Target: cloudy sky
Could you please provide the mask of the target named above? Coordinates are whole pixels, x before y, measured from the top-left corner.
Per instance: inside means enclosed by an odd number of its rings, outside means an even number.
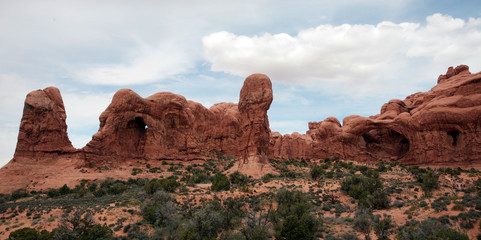
[[[207,107],[219,102],[236,102],[245,77],[253,73],[266,73],[273,81],[274,101],[268,113],[272,130],[286,133],[307,131],[307,121],[320,121],[332,115],[341,120],[348,115],[370,116],[378,113],[383,103],[395,98],[403,99],[411,93],[429,90],[436,82],[438,75],[444,73],[449,66],[468,64],[472,72],[481,72],[481,1],[415,0],[383,0],[291,1],[287,0],[201,1],[109,1],[43,1],[1,0],[0,5],[0,97],[0,166],[8,162],[13,156],[25,97],[30,91],[56,85],[61,90],[66,108],[69,136],[75,147],[82,148],[98,129],[100,113],[107,107],[114,93],[120,88],[130,88],[145,97],[157,92],[168,91],[180,94]]]

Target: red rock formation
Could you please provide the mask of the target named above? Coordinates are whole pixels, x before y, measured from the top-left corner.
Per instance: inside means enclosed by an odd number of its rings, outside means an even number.
[[[216,104],[210,110],[197,103],[187,100],[182,96],[167,92],[158,93],[144,99],[132,91],[125,89],[117,92],[114,96],[112,102],[100,117],[100,129],[83,150],[88,161],[103,161],[111,164],[128,159],[142,159],[149,160],[178,159],[185,160],[204,159],[202,153],[216,150],[233,154],[239,152],[231,146],[238,146],[232,144],[238,134],[238,113],[236,104]]]
[[[263,74],[253,74],[246,79],[240,93],[239,103],[238,107],[240,115],[240,124],[239,153],[241,153],[241,159],[233,168],[233,170],[238,170],[249,175],[257,178],[268,172],[274,172],[274,169],[269,165],[268,156],[270,137],[270,130],[267,112],[273,100],[272,84],[269,78]]]
[[[270,132],[267,113],[273,98],[271,83],[267,76],[260,74],[254,74],[247,78],[241,91],[239,105],[231,103],[223,103],[217,104],[207,109],[200,104],[190,101],[179,95],[165,92],[156,94],[144,99],[132,91],[124,89],[117,92],[113,98],[112,102],[100,117],[100,129],[83,150],[87,162],[102,162],[114,165],[126,159],[162,160],[167,159],[175,160],[179,159],[184,160],[204,159],[207,152],[218,151],[225,154],[239,157],[241,165],[236,167],[241,171],[252,173],[252,166],[256,165],[255,169],[264,171],[262,166],[270,166],[267,160]]]
[[[62,98],[58,89],[53,87],[50,87],[43,90],[34,91],[28,94],[25,101],[22,120],[21,121],[16,149],[14,159],[20,161],[35,161],[44,158],[53,158],[59,155],[76,152],[67,136],[66,114]]]
[[[271,150],[280,157],[289,158],[321,158],[335,156],[362,161],[398,160],[406,164],[437,164],[459,162],[467,163],[481,160],[481,137],[479,133],[481,129],[481,73],[471,74],[467,66],[462,65],[455,68],[450,67],[445,75],[441,75],[438,80],[438,84],[428,92],[414,94],[403,100],[392,100],[382,106],[381,114],[369,118],[358,116],[349,116],[344,119],[342,128],[336,118],[329,118],[322,122],[309,123],[309,131],[304,135],[300,135],[295,138],[289,135],[284,136],[274,135],[271,141]],[[306,154],[305,149],[312,149],[311,153]],[[304,138],[303,143],[298,142]]]
[[[52,88],[32,92],[26,97],[24,113],[20,127],[18,141],[13,165],[9,163],[6,167],[13,171],[23,164],[52,159],[71,160],[73,164],[86,165],[90,163],[116,165],[124,161],[136,159],[149,161],[166,159],[181,160],[205,159],[208,152],[216,151],[237,157],[240,161],[232,168],[256,177],[275,170],[269,165],[268,158],[296,158],[315,159],[335,156],[361,161],[398,160],[406,164],[425,164],[481,161],[481,73],[471,74],[467,66],[462,65],[455,68],[449,68],[446,74],[439,77],[437,85],[428,92],[414,94],[403,100],[392,100],[382,106],[380,114],[371,117],[347,116],[342,123],[332,116],[322,121],[309,123],[309,130],[304,134],[295,133],[282,136],[278,133],[271,133],[267,113],[273,98],[271,82],[267,76],[260,74],[251,75],[246,80],[240,94],[239,104],[229,103],[219,103],[208,109],[179,95],[167,92],[158,93],[144,99],[130,90],[124,89],[117,92],[108,108],[100,115],[100,129],[83,149],[75,150],[68,139],[65,109],[58,89]]]

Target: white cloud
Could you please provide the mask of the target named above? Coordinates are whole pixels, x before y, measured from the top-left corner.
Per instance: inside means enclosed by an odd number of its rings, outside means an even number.
[[[481,66],[481,18],[465,20],[439,14],[435,14],[427,17],[425,27],[419,23],[405,23],[382,22],[376,25],[355,25],[345,24],[337,26],[323,25],[301,31],[294,37],[285,33],[273,34],[267,33],[250,37],[224,31],[211,34],[203,38],[205,57],[211,64],[211,70],[244,76],[256,72],[266,73],[274,81],[286,83],[302,83],[311,85],[322,82],[324,88],[335,90],[345,94],[358,94],[365,96],[375,93],[390,87],[392,92],[400,91],[398,87],[406,84],[415,85],[421,81],[433,80],[450,65],[467,64],[476,67]],[[421,62],[430,72],[430,78],[425,79],[416,58],[427,58]],[[409,72],[411,68],[417,68],[416,75]],[[407,82],[398,82],[403,78]]]
[[[83,71],[78,74],[78,79],[84,82],[93,84],[114,85],[120,85],[143,84],[154,82],[183,73],[193,67],[193,60],[186,52],[182,50],[182,46],[176,46],[173,44],[162,43],[155,47],[150,46],[144,43],[139,43],[133,51],[131,59],[127,63],[111,64],[102,64]]]

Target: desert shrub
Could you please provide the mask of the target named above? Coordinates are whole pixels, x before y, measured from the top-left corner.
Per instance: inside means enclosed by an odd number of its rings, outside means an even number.
[[[478,178],[477,180],[473,182],[473,185],[475,189],[478,193],[478,195],[481,195],[481,178]]]
[[[59,189],[59,194],[61,195],[65,195],[70,193],[71,191],[71,189],[65,184],[60,188]]]
[[[116,182],[115,181],[114,179],[109,177],[110,178],[107,178],[102,181],[101,180],[100,186],[101,188],[105,188],[107,189],[112,185]]]
[[[463,204],[455,204],[452,208],[453,211],[465,211],[466,206]]]
[[[400,227],[397,234],[396,239],[401,240],[406,240],[429,239],[436,239],[459,240],[465,240],[469,239],[466,233],[462,233],[450,228],[446,225],[436,221],[432,219],[429,219],[422,222],[415,221],[406,223],[404,226]]]
[[[351,232],[346,232],[348,233],[344,233],[341,235],[341,239],[344,240],[359,240],[359,239],[356,234]]]
[[[241,222],[241,218],[245,216],[245,213],[243,208],[245,204],[245,202],[238,198],[235,199],[231,197],[228,197],[222,204],[222,212],[224,220],[224,229],[229,230],[233,228],[235,226],[240,224]]]
[[[206,183],[211,181],[210,173],[206,170],[203,170],[199,168],[192,168],[190,172],[193,174],[191,174],[185,175],[182,179],[184,182],[185,180],[186,185],[192,186],[199,183]]]
[[[265,240],[270,239],[271,235],[269,231],[270,227],[270,223],[268,219],[269,214],[263,214],[259,211],[260,209],[255,208],[247,212],[246,216],[245,221],[240,231],[242,233],[246,240]]]
[[[174,179],[172,178],[168,178],[166,179],[154,179],[144,186],[144,188],[147,194],[153,194],[157,191],[162,190],[169,192],[175,192],[176,190],[180,185],[181,184]]]
[[[459,221],[461,227],[465,229],[471,229],[474,227],[474,223],[479,219],[481,218],[481,212],[478,212],[472,209],[470,211],[461,213],[457,216],[452,216]]]
[[[98,186],[96,182],[91,182],[89,183],[88,183],[87,187],[90,192],[92,192],[96,191],[97,187]]]
[[[93,195],[96,197],[101,197],[107,194],[107,191],[103,188],[98,189],[97,191],[93,192]]]
[[[161,173],[162,172],[161,168],[157,167],[153,167],[155,168],[150,168],[149,171],[151,173]],[[187,166],[190,167],[192,166]]]
[[[138,168],[133,168],[131,174],[132,175],[134,176],[143,172],[143,170]]]
[[[172,222],[172,219],[177,210],[177,208],[174,203],[174,199],[167,193],[163,191],[156,191],[149,200],[148,200],[142,205],[141,210],[143,218],[150,223],[156,226],[165,227],[167,223]]]
[[[226,231],[222,233],[219,239],[220,240],[243,240],[247,239],[241,234],[243,233],[231,231]]]
[[[425,168],[419,168],[418,166],[408,167],[408,171],[412,173],[416,179],[421,185],[421,187],[425,193],[426,195],[430,195],[432,191],[432,190],[440,188],[439,187],[439,175],[435,174],[434,171],[429,168],[423,169]]]
[[[52,239],[52,234],[49,232],[44,230],[40,232],[35,229],[31,228],[22,228],[17,230],[10,233],[8,239],[9,240],[43,240]]]
[[[451,202],[449,198],[443,197],[435,199],[431,204],[431,207],[437,211],[437,212],[446,211],[448,210],[447,207]]]
[[[216,175],[212,183],[211,190],[214,191],[228,191],[230,188],[230,184],[229,180],[226,175],[220,173]]]
[[[297,173],[294,171],[290,170],[286,167],[282,167],[280,170],[281,172],[281,176],[284,177],[291,178],[295,178],[297,177]]]
[[[273,212],[271,216],[272,221],[275,225],[276,235],[275,233],[277,239],[313,239],[319,228],[320,223],[316,217],[310,213],[312,205],[302,191],[290,191],[283,188],[278,191],[276,195],[276,200],[278,204],[276,211]]]
[[[107,192],[107,193],[112,194],[120,194],[127,190],[127,186],[123,183],[121,182],[116,182],[108,187]]]
[[[380,191],[379,189],[375,191],[370,195],[368,195],[368,201],[373,209],[385,209],[389,208],[390,201],[388,195],[385,191],[381,189]]]
[[[312,214],[303,214],[300,218],[295,215],[290,215],[285,218],[282,223],[276,235],[276,239],[314,239],[315,234],[317,231],[317,221]]]
[[[373,223],[374,218],[370,209],[366,208],[362,208],[358,210],[357,210],[355,214],[353,225],[354,229],[364,234],[366,239],[370,239],[369,235],[370,235]]]
[[[383,209],[389,207],[389,199],[387,193],[383,189],[383,185],[379,178],[374,176],[378,176],[374,172],[369,175],[374,177],[368,177],[361,175],[353,175],[345,178],[341,183],[341,190],[343,191],[353,198],[358,200],[358,205],[361,207],[371,207],[377,209]],[[366,171],[370,172],[371,170]]]
[[[424,175],[421,186],[424,191],[428,194],[430,194],[432,190],[440,188],[439,187],[439,175],[437,175],[432,171],[430,171]]]
[[[214,239],[222,231],[224,224],[224,217],[223,217],[221,204],[217,201],[212,201],[197,209],[192,213],[192,217],[189,219],[188,224],[186,228],[180,235],[180,239]]]
[[[249,183],[249,179],[247,175],[243,174],[242,175],[239,171],[235,171],[235,172],[230,175],[229,174],[229,179],[232,184],[235,184],[240,186],[244,186],[248,184]]]
[[[390,231],[394,226],[390,217],[386,217],[388,218],[383,218],[382,220],[378,220],[374,222],[373,227],[374,231],[376,235],[379,240],[389,240]]]
[[[311,169],[310,174],[312,179],[316,180],[318,179],[325,174],[325,171],[321,166],[317,165],[316,165]]]
[[[58,190],[59,189],[49,189],[47,192],[47,196],[51,198],[57,197],[61,195],[60,194]]]
[[[113,231],[108,227],[106,225],[96,224],[89,213],[83,214],[83,212],[78,211],[70,215],[65,215],[62,220],[60,226],[52,231],[53,239],[109,239],[113,236]]]
[[[276,176],[270,173],[268,173],[266,174],[262,177],[262,181],[266,183],[272,180],[272,178],[273,178]]]
[[[341,190],[343,191],[353,198],[358,199],[367,198],[367,196],[377,190],[382,188],[382,183],[379,179],[371,178],[366,177],[361,175],[353,175],[341,181]]]
[[[16,190],[12,192],[10,196],[10,200],[15,200],[26,197],[28,196],[28,192],[26,190],[18,189],[20,190]]]
[[[378,172],[381,172],[392,171],[392,167],[388,164],[386,162],[380,161],[382,162],[377,163],[378,168],[377,169]]]

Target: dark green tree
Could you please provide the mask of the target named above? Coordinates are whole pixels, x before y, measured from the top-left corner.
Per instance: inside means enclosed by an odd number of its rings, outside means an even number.
[[[373,228],[375,233],[379,240],[389,240],[390,231],[394,226],[390,217],[386,217],[388,218],[383,218],[382,220],[378,220],[374,223]]]
[[[220,173],[216,175],[212,183],[211,190],[214,191],[226,191],[230,190],[230,182],[226,175]]]

